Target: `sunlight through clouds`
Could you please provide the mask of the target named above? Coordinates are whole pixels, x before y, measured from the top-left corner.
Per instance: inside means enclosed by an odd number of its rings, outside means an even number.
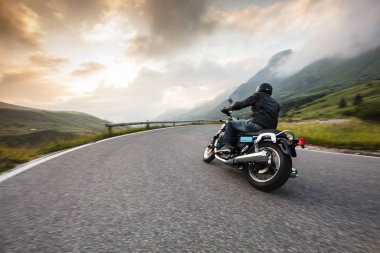
[[[111,11],[106,14],[103,22],[97,23],[89,29],[85,29],[81,37],[86,42],[97,42],[101,43],[104,42],[120,44],[124,43],[136,35],[136,31],[130,26],[126,17],[120,16],[116,11]]]
[[[109,64],[105,71],[104,70],[103,81],[108,84],[121,87],[126,86],[136,78],[138,74],[139,67],[131,62],[125,61],[116,61],[115,63]]]

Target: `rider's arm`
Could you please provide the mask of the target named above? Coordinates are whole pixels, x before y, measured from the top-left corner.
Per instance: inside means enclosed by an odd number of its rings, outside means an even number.
[[[236,102],[231,105],[229,109],[232,110],[239,110],[246,107],[251,106],[252,106],[258,101],[258,97],[257,94],[255,94],[251,96],[240,102]]]

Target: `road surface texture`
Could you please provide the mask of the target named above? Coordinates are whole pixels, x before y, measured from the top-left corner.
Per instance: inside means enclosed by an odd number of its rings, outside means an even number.
[[[217,125],[170,128],[125,136],[88,146],[53,159],[0,183],[0,252],[163,252],[367,252],[380,252],[380,204],[379,200],[380,184],[380,158],[366,157],[299,150],[299,157],[294,160],[294,167],[299,168],[300,178],[291,179],[279,190],[269,193],[261,192],[250,186],[242,172],[229,167],[217,161],[207,164],[201,160],[207,140],[219,129]]]

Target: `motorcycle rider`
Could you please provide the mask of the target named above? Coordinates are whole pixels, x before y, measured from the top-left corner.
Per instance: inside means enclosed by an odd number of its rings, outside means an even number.
[[[236,131],[247,132],[257,132],[264,129],[276,129],[278,122],[278,116],[280,109],[280,105],[271,97],[273,88],[269,83],[262,83],[256,87],[255,93],[251,96],[240,102],[236,102],[229,106],[225,107],[221,110],[223,113],[227,113],[228,111],[239,110],[246,107],[251,106],[253,114],[251,119],[245,120],[234,120],[229,122],[226,126],[225,133],[222,140],[222,150],[225,150],[231,152],[233,151],[232,140],[236,133]]]

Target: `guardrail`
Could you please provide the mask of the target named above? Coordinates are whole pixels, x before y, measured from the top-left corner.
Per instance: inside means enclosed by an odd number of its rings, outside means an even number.
[[[123,126],[142,125],[146,125],[146,128],[149,128],[151,124],[172,124],[173,127],[177,125],[175,124],[195,123],[199,123],[197,124],[204,123],[210,123],[219,122],[221,121],[211,120],[182,120],[178,121],[151,121],[139,122],[119,123],[106,123],[105,125],[108,129],[108,133],[112,134],[112,128],[114,127]]]

